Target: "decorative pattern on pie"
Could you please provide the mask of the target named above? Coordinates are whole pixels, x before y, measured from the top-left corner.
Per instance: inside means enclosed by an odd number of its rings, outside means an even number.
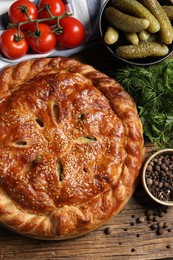
[[[9,228],[21,234],[40,239],[67,239],[84,234],[96,228],[117,214],[125,205],[133,192],[135,182],[142,164],[143,146],[143,132],[134,101],[121,85],[111,78],[90,66],[69,58],[58,57],[56,58],[41,58],[22,62],[16,65],[5,68],[0,74],[0,222]]]

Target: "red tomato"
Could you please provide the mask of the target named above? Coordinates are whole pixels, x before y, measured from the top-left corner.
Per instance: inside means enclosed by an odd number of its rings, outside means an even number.
[[[49,12],[46,10],[46,6],[49,7],[50,13],[54,16],[59,16],[65,13],[66,9],[66,8],[62,0],[40,0],[38,7],[38,18],[49,18],[50,16]],[[56,20],[51,20],[53,21],[46,21],[47,24],[52,25],[56,24]]]
[[[30,24],[30,30],[27,39],[28,44],[35,52],[40,53],[46,53],[50,51],[55,47],[56,43],[56,37],[51,28],[49,25],[43,23],[39,23],[38,26],[38,30],[36,29],[36,25],[34,22],[31,26]]]
[[[37,8],[35,4],[28,0],[17,0],[11,5],[8,12],[9,18],[12,23],[16,23],[23,22],[30,20],[35,20],[37,17]],[[21,28],[24,30],[28,29],[28,24],[24,25],[23,24]]]
[[[69,16],[70,17],[65,17],[61,19],[60,20],[60,25],[62,26],[63,30],[64,31],[60,34],[57,34],[56,38],[59,45],[65,48],[72,48],[76,47],[81,44],[84,38],[85,32],[85,31],[84,27],[80,21],[73,17]]]
[[[20,33],[21,37],[18,35],[18,32],[16,28],[14,28],[6,30],[1,34],[0,43],[2,53],[8,58],[11,59],[17,59],[23,56],[27,53],[28,49],[28,45],[26,40],[24,37],[23,39],[24,35],[22,32]]]

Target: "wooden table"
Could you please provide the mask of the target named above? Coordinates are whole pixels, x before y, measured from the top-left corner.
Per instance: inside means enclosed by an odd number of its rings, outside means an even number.
[[[152,209],[156,214],[159,212],[160,206],[153,203],[145,193],[140,182],[139,183],[136,190],[132,197],[124,209],[119,214],[106,224],[94,231],[84,236],[75,239],[64,241],[41,241],[23,237],[10,231],[0,225],[0,259],[11,260],[25,260],[29,259],[34,260],[73,259],[77,260],[90,259],[88,260],[105,259],[129,260],[168,259],[173,259],[173,217],[173,208],[168,208],[168,212],[161,217],[160,216],[158,222],[167,222],[169,226],[164,229],[164,233],[161,235],[156,234],[156,231],[151,229],[151,221],[146,220],[145,212]],[[86,50],[74,56],[76,58],[86,63],[93,65],[95,68],[107,73],[108,71],[113,70],[120,66],[120,65],[112,59],[103,46],[100,43],[99,45]],[[152,144],[146,142],[146,159],[155,149]],[[144,220],[139,223],[137,220],[140,217]]]

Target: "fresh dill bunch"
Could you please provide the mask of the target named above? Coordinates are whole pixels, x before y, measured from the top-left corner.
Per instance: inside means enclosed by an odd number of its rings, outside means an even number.
[[[137,106],[138,111],[143,127],[144,134],[149,138],[151,142],[159,148],[173,147],[173,59],[172,58],[165,60],[156,65],[146,67],[134,66],[127,66],[123,68],[117,70],[110,75],[116,77],[116,79],[133,98]]]

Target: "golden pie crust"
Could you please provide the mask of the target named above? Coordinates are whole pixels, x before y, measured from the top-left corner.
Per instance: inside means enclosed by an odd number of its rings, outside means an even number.
[[[142,164],[143,148],[143,135],[141,123],[139,119],[134,101],[121,85],[111,78],[90,66],[73,59],[61,57],[55,58],[40,58],[22,62],[16,65],[5,68],[0,74],[0,222],[9,228],[21,234],[40,239],[67,239],[84,234],[96,228],[117,214],[126,204],[134,189],[134,184]]]

